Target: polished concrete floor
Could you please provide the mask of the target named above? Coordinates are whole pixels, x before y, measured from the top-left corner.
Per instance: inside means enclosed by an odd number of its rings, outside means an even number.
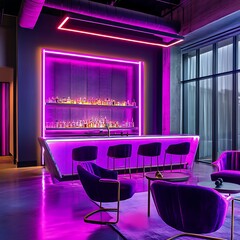
[[[44,167],[17,168],[12,164],[4,162],[0,162],[0,239],[3,240],[54,240],[69,239],[73,240],[78,239],[85,240],[122,240],[123,238],[109,226],[85,223],[83,220],[83,216],[92,210],[97,209],[97,206],[89,200],[82,188],[78,180],[53,184],[49,174]],[[212,169],[210,165],[202,163],[195,163],[190,181],[194,182],[208,179]],[[141,173],[132,175],[137,183],[137,191],[147,191],[147,180],[143,178]],[[120,175],[120,178],[128,178],[129,176]]]

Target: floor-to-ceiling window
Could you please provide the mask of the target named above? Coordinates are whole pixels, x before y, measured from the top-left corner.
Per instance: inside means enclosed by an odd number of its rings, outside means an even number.
[[[237,65],[236,63],[237,67],[237,72],[238,70],[237,77],[238,90],[237,93],[237,114],[238,112],[237,117],[237,136],[238,144],[237,146],[239,150],[240,148],[240,34],[237,38]]]
[[[198,158],[205,161],[210,161],[214,160],[225,150],[236,149],[240,148],[240,59],[240,36],[231,36],[218,41],[188,50],[183,52],[183,63],[182,92],[183,96],[182,117],[182,133],[199,134],[200,140]]]
[[[185,83],[183,87],[184,97],[183,101],[184,103],[183,113],[184,119],[184,125],[185,133],[192,134],[196,133],[195,132],[195,115],[196,107],[195,109],[196,93],[196,82],[190,80],[195,79],[196,75],[196,52],[194,51],[189,53],[184,56],[184,62],[187,62],[183,65],[185,66],[184,71],[184,75]]]

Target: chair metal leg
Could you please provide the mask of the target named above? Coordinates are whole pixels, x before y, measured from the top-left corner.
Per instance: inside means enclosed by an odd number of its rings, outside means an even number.
[[[73,165],[73,159],[72,162],[72,177],[73,177],[73,167],[74,163]],[[73,179],[73,178],[72,178],[72,179]]]
[[[138,174],[138,167],[139,155],[137,155],[137,167],[136,171]]]
[[[106,208],[102,207],[102,202],[100,202],[100,209],[93,211],[84,216],[84,221],[88,223],[99,224],[114,224],[118,223],[119,219],[120,200],[120,184],[118,181],[117,185],[118,184],[117,203],[117,207],[115,208]],[[100,212],[115,212],[117,213],[116,218],[114,221],[109,221],[93,220],[89,219],[89,217],[94,215]],[[113,184],[116,184],[116,182],[113,182]]]
[[[164,154],[163,169],[163,173],[164,171],[166,159],[166,151]]]
[[[171,240],[184,236],[189,236],[194,238],[205,239],[220,240],[225,240],[222,238],[213,237],[211,236],[207,236],[199,234],[187,233],[180,233],[182,234],[178,234],[174,236],[167,239],[167,240]]]
[[[127,165],[126,162],[126,157],[125,160],[125,165],[124,174],[126,174]]]
[[[143,178],[145,175],[145,159],[143,155]]]
[[[128,158],[129,166],[129,170],[130,180],[131,178],[131,169],[130,162],[130,158]]]

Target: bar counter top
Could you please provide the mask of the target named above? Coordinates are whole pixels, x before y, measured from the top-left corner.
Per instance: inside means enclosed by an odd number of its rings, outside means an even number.
[[[159,157],[159,164],[162,165],[164,156],[165,150],[170,144],[174,144],[184,142],[190,142],[190,151],[188,155],[182,161],[186,167],[191,168],[193,164],[197,150],[199,141],[199,136],[195,135],[144,135],[140,136],[136,135],[123,136],[119,135],[114,135],[109,137],[107,136],[81,136],[69,137],[49,138],[45,138],[45,142],[46,142],[51,152],[52,156],[58,167],[61,174],[67,175],[72,174],[72,172],[76,174],[76,167],[78,163],[72,160],[72,149],[78,147],[91,145],[98,146],[98,157],[96,163],[102,167],[107,168],[107,151],[109,146],[114,145],[128,143],[132,144],[132,155],[130,160],[130,164],[132,169],[136,168],[137,158],[137,152],[139,145],[147,143],[157,142],[161,142],[161,154]],[[122,169],[124,165],[124,161],[118,160],[116,165],[116,169]],[[174,158],[170,160],[174,163],[179,163],[179,158]],[[166,164],[170,162],[169,156],[166,160]],[[156,166],[156,162],[154,158],[153,166]],[[142,159],[140,159],[140,168],[142,165]],[[151,161],[146,159],[145,161]],[[75,169],[74,171],[71,169]]]

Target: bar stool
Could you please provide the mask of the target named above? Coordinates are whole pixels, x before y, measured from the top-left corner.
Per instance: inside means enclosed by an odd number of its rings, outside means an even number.
[[[131,177],[130,159],[132,152],[132,145],[130,144],[117,144],[119,145],[109,146],[107,154],[108,157],[107,162],[107,167],[109,170],[109,161],[111,157],[113,160],[113,170],[115,170],[115,161],[116,159],[120,159],[124,158],[125,160],[125,167],[124,172],[126,172],[127,166],[126,167],[127,163],[126,162],[128,158],[129,164],[129,169],[130,179]]]
[[[167,154],[170,154],[171,156],[170,168],[172,172],[172,155],[179,155],[180,157],[180,166],[182,163],[182,157],[187,155],[188,153],[189,155],[190,149],[190,143],[188,142],[184,142],[182,143],[176,144],[172,144],[168,146],[169,147],[165,150],[163,166],[163,170],[164,170],[166,159]]]
[[[150,157],[151,159],[150,172],[152,168],[152,157],[156,157],[157,159],[157,169],[159,165],[158,160],[158,156],[160,156],[161,150],[161,143],[157,142],[152,142],[154,143],[143,144],[139,145],[137,153],[137,171],[138,169],[138,162],[139,156],[142,156],[143,158],[143,175],[144,177],[145,169],[145,157]]]
[[[93,161],[97,159],[98,151],[98,147],[96,146],[83,146],[79,147],[72,149],[72,176],[74,171],[73,170],[74,161],[80,162],[87,161]]]

